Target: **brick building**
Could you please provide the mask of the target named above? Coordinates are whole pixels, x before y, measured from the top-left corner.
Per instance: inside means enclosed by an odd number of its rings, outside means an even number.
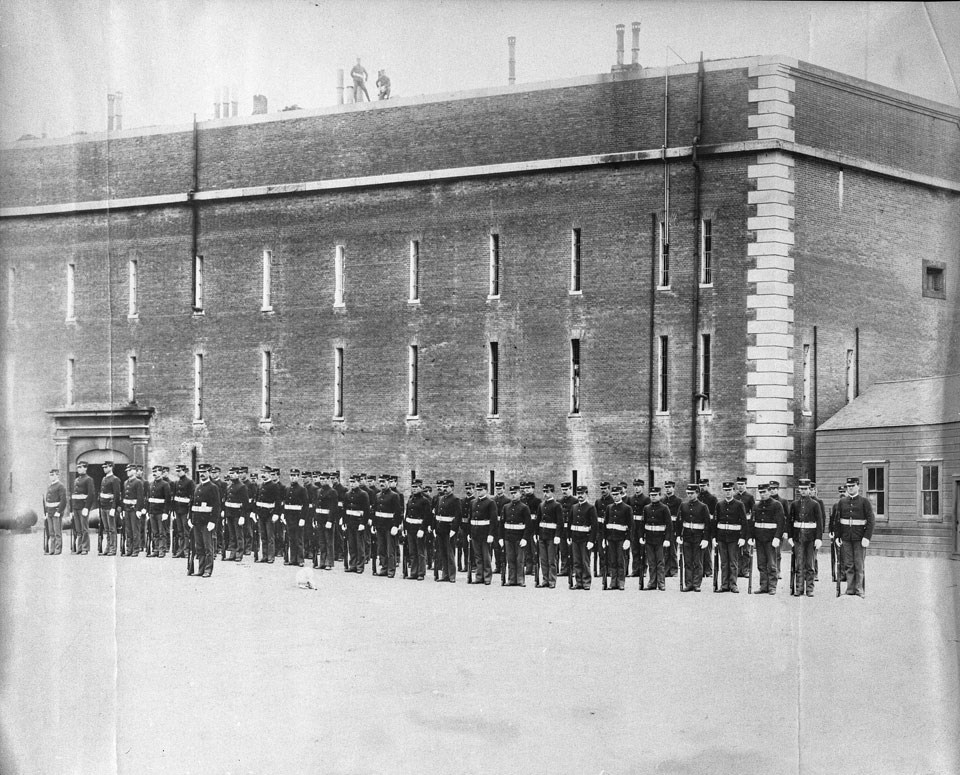
[[[795,60],[756,57],[658,69],[615,68],[613,73],[564,81],[209,121],[200,124],[14,143],[0,149],[0,244],[2,251],[4,426],[0,460],[5,505],[37,502],[51,462],[73,472],[77,458],[173,462],[265,463],[437,477],[596,481],[600,477],[728,478],[743,472],[751,481],[815,474],[815,428],[876,380],[960,372],[957,307],[960,271],[960,111]]]

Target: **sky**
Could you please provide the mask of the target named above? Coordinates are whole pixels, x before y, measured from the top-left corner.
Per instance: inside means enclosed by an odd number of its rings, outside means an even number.
[[[508,76],[508,36],[516,36],[516,71],[518,84],[608,72],[616,59],[616,23],[626,24],[625,61],[630,61],[631,22],[641,21],[640,64],[655,67],[688,61],[768,54],[790,56],[954,106],[960,106],[960,2],[928,3],[684,1],[658,2],[579,0],[61,0],[0,0],[0,142],[11,142],[26,134],[55,137],[107,129],[107,93],[123,93],[123,128],[180,124],[212,118],[216,91],[227,84],[236,88],[240,115],[251,115],[253,94],[267,95],[270,113],[295,104],[308,109],[335,105],[338,67],[348,71],[358,55],[370,74],[370,93],[379,68],[391,76],[394,96],[405,96],[506,85]]]

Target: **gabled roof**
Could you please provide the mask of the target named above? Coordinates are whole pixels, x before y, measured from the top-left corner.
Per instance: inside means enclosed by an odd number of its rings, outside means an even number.
[[[818,431],[863,428],[931,425],[960,422],[960,374],[953,375],[874,383],[860,396],[818,427]]]

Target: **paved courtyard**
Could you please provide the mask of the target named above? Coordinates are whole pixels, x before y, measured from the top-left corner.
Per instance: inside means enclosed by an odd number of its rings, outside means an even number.
[[[957,562],[931,559],[868,557],[868,597],[835,599],[826,564],[814,599],[748,595],[680,594],[674,578],[664,593],[636,591],[635,578],[624,592],[554,590],[468,586],[464,576],[454,585],[318,571],[319,591],[297,589],[294,568],[217,562],[212,579],[190,578],[182,560],[42,556],[40,535],[0,535],[0,600],[3,605],[0,764],[1,773],[408,773],[459,774],[796,773],[960,773]]]

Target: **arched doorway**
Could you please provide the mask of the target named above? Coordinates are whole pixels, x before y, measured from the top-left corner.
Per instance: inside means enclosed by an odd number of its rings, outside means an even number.
[[[87,474],[93,478],[98,492],[102,480],[105,474],[102,464],[107,461],[112,461],[114,465],[113,473],[123,482],[127,479],[126,468],[131,462],[128,456],[117,450],[103,449],[93,449],[80,454],[74,464],[81,462],[88,464]]]

